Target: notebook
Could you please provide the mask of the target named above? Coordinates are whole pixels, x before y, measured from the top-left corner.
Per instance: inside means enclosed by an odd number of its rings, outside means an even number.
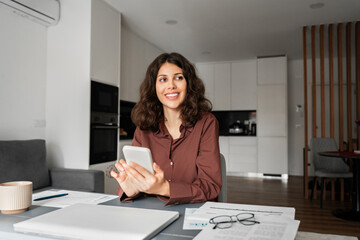
[[[50,212],[13,225],[15,231],[19,232],[36,234],[60,238],[75,239],[148,239],[154,236],[179,217],[179,213],[175,211],[170,211],[149,209],[125,207],[101,205],[85,204],[81,203]]]

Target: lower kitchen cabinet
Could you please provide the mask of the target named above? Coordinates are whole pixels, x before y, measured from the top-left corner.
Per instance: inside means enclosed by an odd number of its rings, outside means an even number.
[[[229,172],[230,161],[229,154],[229,137],[224,136],[220,136],[219,138],[219,142],[220,152],[224,157],[226,162],[226,172]]]
[[[220,151],[224,156],[226,160],[227,167],[227,175],[235,175],[240,173],[257,172],[257,142],[256,137],[247,137],[249,136],[244,137],[230,136],[232,137],[221,136],[219,139]]]
[[[287,137],[258,137],[258,144],[257,142],[258,148],[258,172],[265,174],[274,174],[279,175],[284,174],[288,174],[288,167],[287,152],[288,146],[287,141]]]

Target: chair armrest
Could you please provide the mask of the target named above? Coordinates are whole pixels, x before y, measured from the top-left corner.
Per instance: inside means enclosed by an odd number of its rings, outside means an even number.
[[[50,169],[50,175],[51,183],[52,187],[62,189],[83,191],[104,193],[104,172],[99,170],[94,170],[72,169],[58,168]]]

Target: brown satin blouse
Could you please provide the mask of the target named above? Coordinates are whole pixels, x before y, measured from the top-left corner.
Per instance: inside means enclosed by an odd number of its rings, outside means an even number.
[[[170,187],[170,197],[158,196],[161,200],[166,201],[166,204],[191,203],[216,200],[222,185],[219,146],[219,127],[217,119],[210,113],[206,113],[200,120],[198,120],[194,127],[186,128],[182,125],[180,127],[180,138],[173,140],[163,121],[159,126],[159,130],[155,132],[136,129],[133,140],[132,145],[146,147],[151,150],[153,161],[157,163],[164,172],[164,177],[169,181]],[[127,197],[123,190],[119,187],[118,194],[122,201],[131,201],[132,199]]]

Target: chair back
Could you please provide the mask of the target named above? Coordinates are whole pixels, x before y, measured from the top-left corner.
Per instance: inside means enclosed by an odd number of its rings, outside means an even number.
[[[340,158],[326,157],[318,155],[319,152],[332,151],[338,151],[338,149],[335,140],[332,138],[312,138],[310,143],[311,153],[311,159],[312,159],[315,172],[320,170],[323,171],[331,172],[336,173],[340,173],[349,172],[349,168],[345,162]]]
[[[222,180],[222,186],[220,192],[218,196],[218,201],[221,202],[227,202],[227,186],[226,169],[226,164],[225,157],[220,153],[221,170]]]
[[[49,171],[47,167],[46,157],[46,153],[45,140],[41,139],[36,139],[32,140],[3,141],[0,141],[0,183],[4,182],[13,181],[32,181],[34,190],[50,186],[50,180]]]

